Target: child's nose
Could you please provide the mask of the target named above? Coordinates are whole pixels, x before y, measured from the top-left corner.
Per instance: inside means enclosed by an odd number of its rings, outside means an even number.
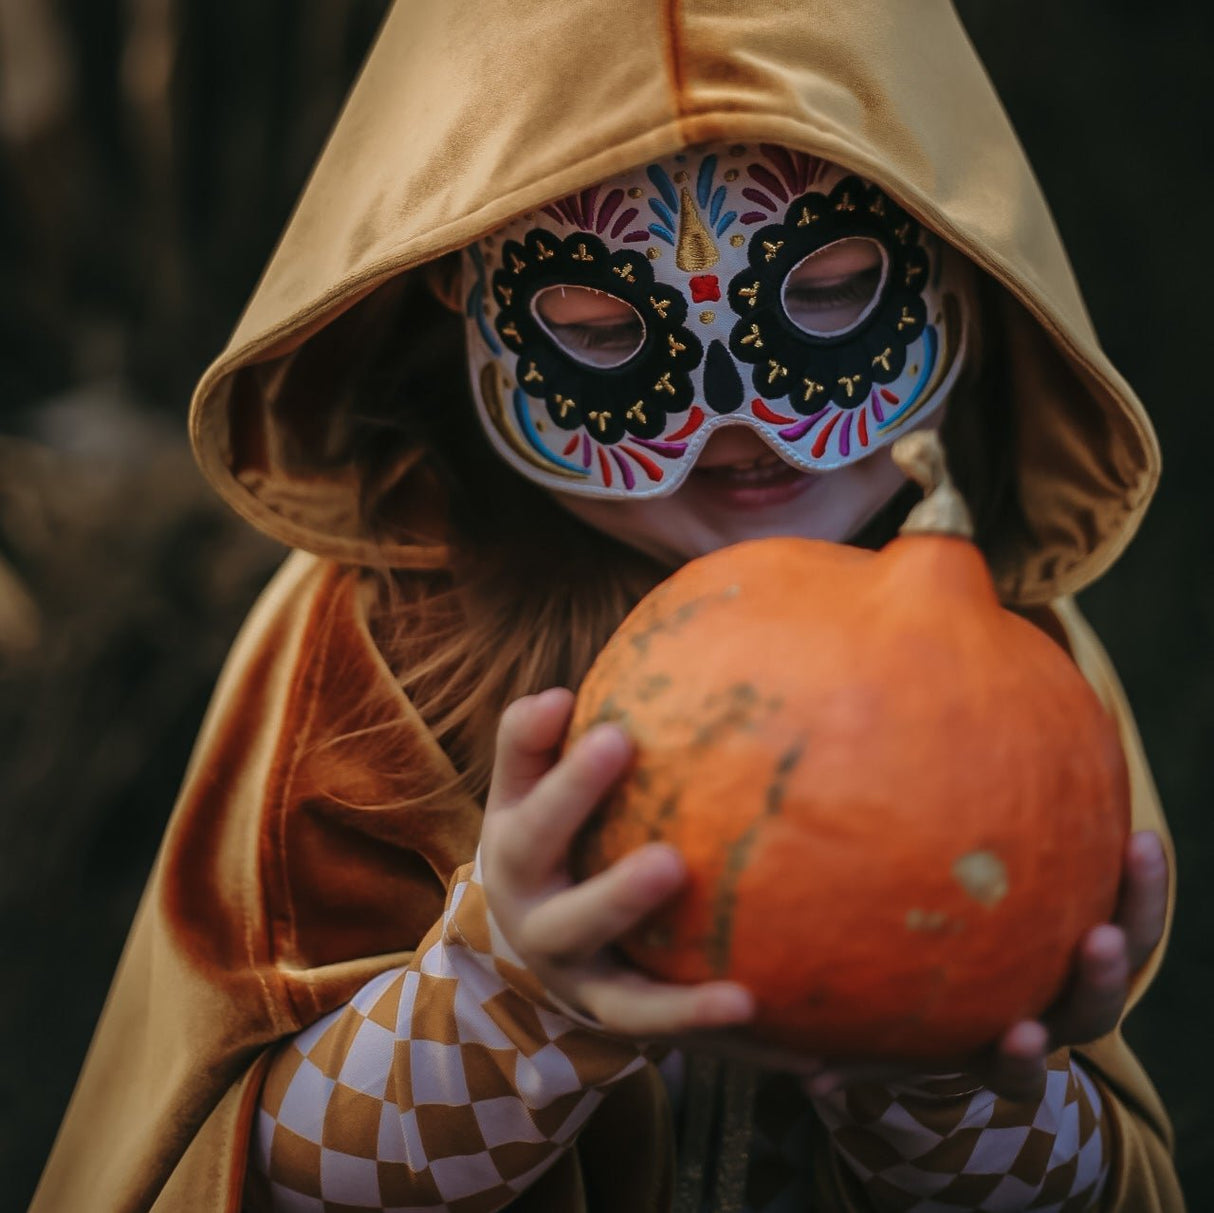
[[[696,462],[696,466],[704,468],[720,467],[750,462],[775,453],[749,426],[733,424],[720,428],[710,436]]]

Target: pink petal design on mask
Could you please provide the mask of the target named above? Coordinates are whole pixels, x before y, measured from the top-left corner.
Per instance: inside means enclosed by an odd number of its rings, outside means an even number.
[[[796,418],[784,416],[775,412],[760,398],[756,397],[752,402],[752,411],[755,416],[764,421],[775,424],[789,425],[796,423]]]
[[[885,419],[885,415],[878,392],[874,389],[871,396],[871,404],[874,416],[878,423],[883,423]]]
[[[748,187],[742,190],[742,195],[754,203],[765,208],[773,213],[776,209],[776,202],[761,191]]]
[[[626,489],[631,490],[635,489],[635,476],[630,467],[616,449],[612,448],[610,452],[614,461],[619,469],[622,475]]]
[[[839,452],[841,456],[846,457],[850,456],[850,437],[853,414],[847,413],[844,417],[842,425],[839,432]]]
[[[758,222],[766,221],[769,217],[768,213],[751,211],[742,214],[740,221],[746,225],[751,225]]]
[[[653,451],[665,458],[675,459],[681,457],[686,451],[686,444],[679,442],[666,442],[634,437],[633,441],[649,450]]]
[[[602,233],[624,199],[625,195],[623,190],[617,188],[608,194],[599,210],[598,217],[595,226],[596,233]]]
[[[623,238],[624,242],[628,242],[635,243],[645,241],[650,241],[651,235],[648,231],[642,230],[635,230],[626,234]]]
[[[803,192],[804,187],[802,181],[794,155],[787,149],[780,145],[760,144],[760,151],[776,167],[791,192],[796,193]]]
[[[612,488],[612,472],[605,451],[600,447],[598,450],[598,458],[605,487]]]
[[[789,202],[789,195],[775,175],[765,166],[756,163],[749,166],[749,174],[756,182],[785,203]]]
[[[868,411],[867,406],[860,412],[858,420],[857,427],[858,437],[861,445],[867,447],[869,443],[868,428]]]
[[[623,231],[635,220],[639,212],[636,207],[630,207],[622,213],[613,225],[610,233],[612,238],[618,238]]]
[[[687,420],[682,427],[672,434],[665,437],[664,442],[676,442],[688,437],[696,431],[702,423],[705,417],[704,411],[698,406],[693,406]]]
[[[566,198],[561,200],[556,204],[569,223],[574,226],[579,226],[576,214],[573,208],[573,199]]]
[[[778,431],[778,436],[787,441],[794,442],[802,439],[816,423],[831,410],[829,405],[818,412],[804,419],[787,429]]]
[[[664,478],[664,471],[643,453],[629,446],[624,446],[623,450],[642,467],[649,479],[656,482]]]
[[[585,468],[590,468],[592,460],[591,444],[588,435],[582,435],[582,461]]]
[[[595,211],[600,185],[595,185],[584,190],[580,197],[580,226],[586,229],[590,229]]]
[[[575,434],[568,442],[563,450],[563,455],[567,457],[571,455],[577,447],[579,442],[579,435]]]
[[[564,217],[554,205],[547,205],[542,208],[543,213],[549,216],[557,222],[563,224],[565,221]]]

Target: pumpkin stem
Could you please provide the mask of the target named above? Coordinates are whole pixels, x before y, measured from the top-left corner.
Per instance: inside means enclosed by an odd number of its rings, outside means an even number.
[[[973,527],[971,515],[963,497],[949,476],[942,441],[935,430],[919,430],[896,439],[890,451],[898,468],[923,488],[925,495],[923,500],[912,508],[900,529],[900,534],[945,534],[972,539]]]

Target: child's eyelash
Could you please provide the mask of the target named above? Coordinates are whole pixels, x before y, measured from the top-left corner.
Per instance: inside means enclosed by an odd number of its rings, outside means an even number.
[[[618,324],[576,324],[551,326],[555,335],[567,346],[582,349],[633,349],[641,339],[640,326],[634,323]]]
[[[873,270],[851,276],[839,283],[819,288],[808,284],[791,284],[787,291],[787,301],[810,307],[867,301],[873,297],[880,278],[880,270]]]

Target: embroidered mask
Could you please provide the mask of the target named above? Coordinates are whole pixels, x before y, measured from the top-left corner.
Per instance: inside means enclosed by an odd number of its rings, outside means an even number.
[[[466,249],[463,264],[469,360],[478,413],[496,449],[520,472],[547,488],[588,496],[636,498],[669,494],[682,482],[712,430],[727,424],[749,425],[787,462],[806,471],[830,470],[860,460],[941,405],[957,376],[965,350],[967,264],[874,185],[828,161],[773,145],[716,147],[676,154],[524,215]]]

